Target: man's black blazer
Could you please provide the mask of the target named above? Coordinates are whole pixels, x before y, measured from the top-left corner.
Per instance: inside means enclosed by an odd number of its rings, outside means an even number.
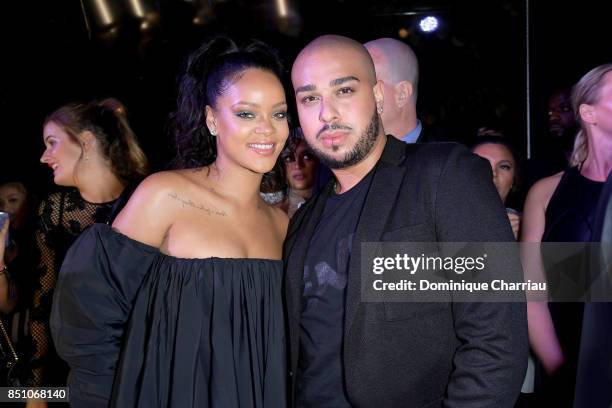
[[[378,163],[359,220],[353,243],[348,273],[342,357],[347,395],[352,405],[358,407],[512,407],[519,394],[526,367],[528,348],[526,305],[522,303],[366,303],[360,302],[360,274],[361,242],[391,241],[422,242],[510,242],[514,240],[504,207],[493,184],[490,164],[456,143],[406,144],[388,135],[386,145]],[[303,205],[291,220],[284,250],[290,386],[290,401],[294,399],[295,377],[298,362],[303,268],[309,242],[332,188],[332,180],[322,191]],[[519,257],[511,256],[490,266],[513,271],[512,280],[523,281]]]

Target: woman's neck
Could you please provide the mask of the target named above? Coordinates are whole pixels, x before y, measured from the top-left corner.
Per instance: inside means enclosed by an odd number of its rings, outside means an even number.
[[[79,192],[83,199],[91,203],[106,203],[117,199],[124,190],[126,183],[119,179],[108,166],[92,166],[86,171],[79,175],[79,179],[77,185]]]
[[[290,191],[291,193],[304,199],[309,199],[312,194],[312,188],[308,189],[299,189],[291,188]]]
[[[581,168],[581,174],[590,179],[596,181],[605,181],[612,170],[612,137],[605,137],[593,137],[588,140],[588,151],[587,158]]]
[[[252,205],[260,202],[260,188],[263,175],[241,167],[222,158],[218,157],[216,161],[209,166],[210,172],[208,177],[213,181],[221,193],[242,205]]]

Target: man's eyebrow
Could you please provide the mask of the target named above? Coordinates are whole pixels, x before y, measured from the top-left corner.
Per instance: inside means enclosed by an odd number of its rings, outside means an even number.
[[[356,81],[359,82],[358,78],[354,76],[345,76],[347,77],[343,77],[335,79],[331,81],[330,80],[329,86],[332,87],[344,84],[344,83],[352,81]],[[309,85],[304,85],[296,88],[295,91],[296,94],[302,92],[308,92],[316,90],[316,86],[312,84],[307,84]]]
[[[315,85],[310,84],[308,85],[301,86],[297,88],[296,87],[295,93],[306,92],[314,91],[316,89]]]
[[[359,79],[353,76],[345,76],[347,77],[338,78],[331,81],[330,82],[330,87],[341,85],[346,82],[352,81],[356,81],[359,82]]]

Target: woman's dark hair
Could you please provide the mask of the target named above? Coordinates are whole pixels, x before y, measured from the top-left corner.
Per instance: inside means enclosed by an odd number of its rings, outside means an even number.
[[[476,141],[471,147],[470,149],[472,152],[479,146],[486,144],[497,144],[506,147],[513,157],[515,164],[515,171],[513,183],[511,191],[516,193],[521,183],[522,159],[517,150],[511,142],[504,136],[489,135],[487,136],[479,136]]]
[[[284,147],[280,155],[281,161],[285,157],[289,155],[294,153],[301,141],[305,141],[303,133],[301,127],[296,127],[290,130],[288,138]]]
[[[200,167],[212,163],[216,157],[216,144],[205,123],[205,107],[208,105],[214,108],[218,97],[224,94],[227,90],[247,69],[254,68],[265,70],[277,76],[281,82],[284,74],[283,66],[277,52],[266,44],[257,40],[252,40],[239,47],[230,37],[218,36],[206,42],[188,56],[184,72],[180,77],[177,101],[177,110],[171,114],[169,128],[176,144],[176,155],[171,165],[175,169]]]
[[[29,238],[28,235],[33,234],[36,226],[36,218],[37,220],[36,210],[38,207],[38,201],[36,197],[27,186],[25,182],[18,180],[0,183],[0,188],[12,188],[21,192],[24,196],[25,200],[22,207],[20,216],[22,217],[20,226],[11,223],[12,239],[19,243],[25,242]]]
[[[148,174],[148,164],[146,156],[139,145],[135,135],[128,123],[126,109],[117,99],[110,98],[101,100],[95,100],[88,103],[72,103],[65,105],[48,115],[43,124],[51,122],[61,127],[73,141],[80,144],[78,137],[83,131],[89,131],[95,136],[99,146],[99,152],[108,161],[113,172],[117,177],[127,182],[140,179]]]

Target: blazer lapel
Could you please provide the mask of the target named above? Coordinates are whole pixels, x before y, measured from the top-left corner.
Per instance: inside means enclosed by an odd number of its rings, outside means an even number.
[[[361,298],[361,242],[376,242],[380,241],[389,216],[393,208],[396,204],[402,180],[397,171],[397,165],[404,157],[406,145],[393,137],[388,138],[383,155],[375,167],[372,181],[365,200],[356,231],[353,239],[348,274],[344,331],[344,341],[346,345],[350,329],[355,318]]]
[[[285,276],[285,292],[287,307],[288,326],[290,341],[291,370],[296,369],[299,346],[299,325],[302,308],[302,285],[305,260],[311,238],[319,221],[325,207],[325,203],[333,187],[333,179],[323,189],[320,194],[312,198],[305,210],[296,214],[300,219],[291,222],[286,241],[284,254],[286,275]]]

